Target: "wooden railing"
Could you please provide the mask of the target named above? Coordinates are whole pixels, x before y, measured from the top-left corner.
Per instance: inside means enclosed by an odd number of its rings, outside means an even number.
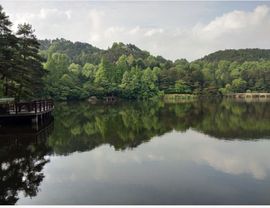
[[[0,105],[0,115],[3,114],[22,114],[26,113],[31,114],[36,114],[44,112],[48,112],[52,110],[54,107],[54,105],[53,100],[34,100],[36,101],[24,102],[20,102],[2,103]]]

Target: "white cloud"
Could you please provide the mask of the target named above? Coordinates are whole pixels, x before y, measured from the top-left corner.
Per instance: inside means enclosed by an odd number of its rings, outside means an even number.
[[[28,23],[32,24],[35,30],[38,37],[39,39],[40,37],[44,38],[46,33],[57,34],[58,33],[57,28],[59,24],[63,24],[63,27],[72,17],[72,12],[71,10],[67,10],[63,11],[58,9],[53,9],[41,8],[39,11],[35,12],[20,12],[13,14],[15,15],[10,15],[11,19],[13,23],[13,30],[16,31],[18,23],[19,24]],[[44,35],[41,34],[43,33]]]
[[[160,28],[158,29],[151,29],[146,31],[144,35],[148,37],[150,37],[164,32],[164,30]]]
[[[256,7],[251,11],[239,10],[235,10],[218,15],[210,20],[201,22],[199,16],[192,26],[183,26],[183,20],[169,26],[158,24],[162,21],[167,18],[168,22],[174,17],[169,14],[162,13],[162,9],[160,9],[160,18],[155,21],[152,13],[147,13],[143,10],[140,14],[132,18],[129,13],[130,7],[134,7],[134,4],[128,4],[124,6],[113,6],[114,4],[102,8],[93,6],[91,9],[82,7],[74,3],[78,7],[72,6],[63,8],[57,7],[44,7],[34,11],[9,13],[15,25],[24,22],[28,22],[34,26],[38,38],[58,38],[63,37],[75,41],[84,41],[102,48],[108,48],[114,42],[122,42],[135,44],[141,48],[149,51],[155,55],[161,55],[169,59],[185,58],[193,60],[215,51],[230,48],[270,48],[270,43],[269,39],[270,33],[270,7],[266,5],[260,5]],[[151,19],[150,23],[145,20]]]
[[[91,39],[95,45],[106,48],[116,41],[121,41],[127,43],[133,43],[144,49],[148,50],[156,55],[161,55],[173,59],[185,57],[191,60],[201,57],[211,52],[218,50],[229,48],[237,48],[260,47],[265,48],[270,47],[270,43],[266,43],[266,41],[270,35],[270,10],[268,6],[263,5],[256,7],[253,12],[237,11],[232,11],[216,18],[206,24],[197,24],[193,27],[188,29],[184,29],[180,27],[176,28],[157,28],[138,26],[130,28],[111,25],[107,28],[108,22],[106,15],[99,19],[99,30],[94,34],[100,38]]]
[[[270,16],[269,11],[269,7],[262,5],[263,6],[259,6],[252,12],[234,11],[217,18],[201,29],[203,30],[199,31],[206,37],[206,35],[211,35],[207,37],[214,38],[219,38],[217,37],[224,35],[222,34],[237,32],[237,31],[242,32],[242,30],[246,29],[253,30],[251,29],[258,26],[262,29],[264,25],[262,24],[268,23],[269,25]],[[260,33],[260,31],[257,32]]]
[[[96,42],[101,41],[100,36],[100,35],[102,32],[102,19],[105,15],[106,14],[102,11],[99,11],[94,9],[94,10],[89,11],[87,19],[88,19],[90,26],[89,28],[90,32],[90,42]]]

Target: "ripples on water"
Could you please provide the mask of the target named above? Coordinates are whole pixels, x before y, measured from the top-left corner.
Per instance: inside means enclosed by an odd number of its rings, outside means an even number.
[[[114,105],[93,105],[84,102],[68,103],[58,103],[54,112],[54,120],[46,123],[38,131],[29,126],[10,127],[0,126],[0,200],[1,204],[270,204],[270,164],[269,160],[270,152],[270,103],[264,102],[259,103],[231,102],[226,100],[218,102],[208,101],[173,104],[165,104],[161,102],[125,103],[118,103]]]

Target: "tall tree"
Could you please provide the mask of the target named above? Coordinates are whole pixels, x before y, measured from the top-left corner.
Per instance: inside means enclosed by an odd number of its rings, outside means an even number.
[[[18,85],[17,98],[20,100],[21,97],[29,98],[30,97],[35,97],[40,94],[43,87],[43,82],[42,78],[45,74],[45,69],[44,71],[42,63],[44,60],[39,54],[39,43],[30,24],[20,24],[18,27],[17,35],[19,39],[19,45],[20,63],[18,67],[20,68],[20,80],[18,80]]]
[[[3,10],[2,6],[0,4],[0,82],[2,90],[4,96],[8,96],[9,90],[9,86],[11,82],[11,78],[13,75],[14,64],[14,60],[16,49],[17,38],[12,34],[11,28],[12,24],[8,17]]]

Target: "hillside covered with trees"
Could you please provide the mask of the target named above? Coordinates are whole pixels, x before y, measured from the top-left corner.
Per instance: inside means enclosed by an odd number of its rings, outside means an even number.
[[[270,58],[270,49],[237,49],[239,50],[233,49],[229,49],[225,50],[221,50],[207,55],[201,59],[200,60],[211,62],[217,62],[222,60],[231,61],[243,62],[248,61],[258,61],[269,60]]]
[[[85,99],[91,96],[103,97],[112,95],[127,99],[147,99],[173,93],[204,95],[220,95],[232,92],[270,92],[270,50],[252,49],[231,50],[219,51],[189,63],[186,59],[168,60],[160,56],[154,56],[132,44],[116,43],[106,50],[100,49],[87,43],[73,42],[64,39],[46,40],[37,40],[30,24],[19,25],[17,32],[11,31],[11,23],[1,7],[0,12],[0,96],[28,99],[45,97],[49,97],[59,100],[70,100]]]
[[[200,95],[204,94],[211,95],[219,95],[234,92],[270,92],[270,58],[268,58],[269,50],[252,49],[223,51],[224,56],[218,54],[211,54],[202,59],[190,62],[185,59],[180,59],[173,61],[167,60],[160,56],[154,56],[147,52],[142,50],[131,44],[115,43],[111,47],[106,50],[98,49],[86,43],[73,42],[63,39],[50,40],[40,41],[43,50],[40,52],[47,61],[43,67],[49,72],[45,77],[46,94],[43,96],[51,96],[60,99],[80,99],[95,96],[99,97],[113,95],[129,99],[145,98],[149,98],[161,95],[165,93],[191,93]]]

